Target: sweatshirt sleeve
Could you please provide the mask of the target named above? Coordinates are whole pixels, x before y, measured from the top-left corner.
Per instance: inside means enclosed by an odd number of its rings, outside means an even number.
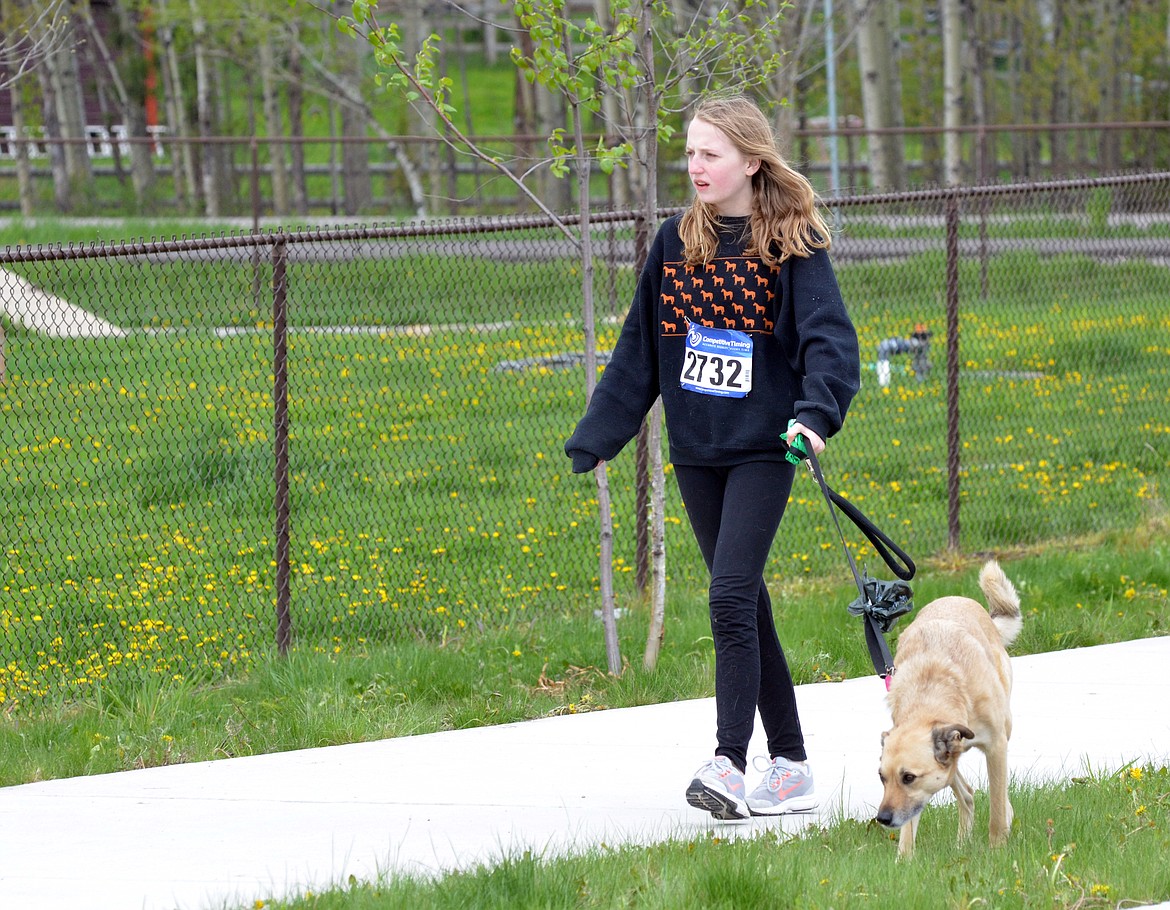
[[[663,246],[661,231],[653,245],[641,274],[632,306],[627,316],[610,360],[596,386],[586,412],[563,447],[573,462],[573,472],[580,473],[591,470],[601,461],[607,461],[616,456],[637,433],[646,415],[659,394],[656,324],[654,320],[661,283]]]
[[[794,417],[826,440],[840,430],[849,406],[860,385],[860,358],[857,334],[844,304],[828,253],[820,248],[810,257],[790,257],[790,287],[797,339],[796,366],[802,377],[801,390],[794,408]]]

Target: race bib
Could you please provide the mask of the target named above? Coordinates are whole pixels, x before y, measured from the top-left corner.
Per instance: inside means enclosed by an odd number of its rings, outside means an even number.
[[[682,388],[704,394],[725,397],[744,397],[751,391],[753,341],[749,335],[740,331],[699,326],[692,323],[688,329],[680,382]]]

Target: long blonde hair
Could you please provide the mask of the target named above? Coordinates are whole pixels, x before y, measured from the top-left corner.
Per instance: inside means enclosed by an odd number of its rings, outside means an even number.
[[[757,104],[744,94],[707,96],[697,106],[692,117],[720,129],[744,157],[758,159],[761,165],[752,176],[753,199],[750,220],[751,237],[745,255],[760,257],[769,267],[775,267],[791,256],[807,257],[816,249],[829,249],[830,229],[818,209],[818,198],[810,182],[786,163],[778,150],[775,134],[769,121]],[[680,220],[679,232],[685,248],[687,264],[693,266],[712,260],[718,247],[717,214],[713,207],[696,198]]]

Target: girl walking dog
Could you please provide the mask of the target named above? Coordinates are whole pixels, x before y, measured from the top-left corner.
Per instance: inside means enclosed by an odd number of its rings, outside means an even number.
[[[810,182],[782,160],[770,122],[751,99],[736,95],[707,97],[698,104],[688,129],[686,152],[694,197],[688,210],[665,221],[656,236],[611,360],[599,381],[586,412],[564,447],[578,474],[614,457],[635,435],[656,398],[662,396],[671,460],[688,517],[710,574],[709,606],[715,656],[716,747],[686,787],[686,801],[722,820],[809,810],[817,805],[791,677],[775,626],[763,571],[790,494],[795,468],[784,456],[801,435],[818,455],[840,427],[860,381],[859,346],[827,253],[831,237]],[[744,776],[757,709],[766,733],[769,759],[759,786],[747,792]]]

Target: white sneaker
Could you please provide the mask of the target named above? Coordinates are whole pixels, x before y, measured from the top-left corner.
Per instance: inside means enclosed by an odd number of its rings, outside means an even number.
[[[726,756],[717,756],[700,766],[686,790],[687,802],[692,806],[709,812],[716,818],[722,820],[747,819],[751,814],[744,796],[746,787],[743,776]]]
[[[812,810],[817,806],[812,773],[807,762],[793,762],[780,756],[768,763],[762,782],[745,799],[752,815],[777,815]]]

